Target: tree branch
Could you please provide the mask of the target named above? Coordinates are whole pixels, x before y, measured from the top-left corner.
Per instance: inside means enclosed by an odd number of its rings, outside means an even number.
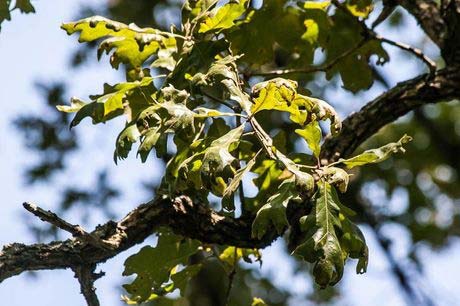
[[[26,245],[18,243],[6,245],[0,253],[0,282],[8,278],[26,271],[61,269],[72,268],[104,262],[134,245],[142,242],[149,236],[163,226],[171,228],[175,233],[190,238],[197,239],[205,243],[229,245],[246,248],[262,248],[268,246],[278,235],[273,231],[260,240],[251,237],[251,220],[244,220],[220,215],[202,203],[195,203],[185,196],[180,196],[173,199],[163,198],[156,199],[141,205],[129,213],[119,222],[110,221],[103,225],[98,227],[90,234],[112,245],[112,249],[101,248],[80,239],[75,238],[43,244]]]
[[[94,284],[95,280],[96,280],[104,275],[104,273],[95,274],[94,271],[97,265],[94,264],[90,265],[84,265],[77,267],[73,268],[74,273],[80,284],[81,292],[83,296],[84,296],[88,306],[99,306],[100,304],[98,298],[96,294]]]
[[[410,111],[424,104],[441,102],[450,100],[460,97],[460,73],[458,67],[451,67],[441,70],[430,76],[426,74],[398,84],[393,88],[386,92],[367,104],[359,111],[351,115],[343,121],[341,132],[335,138],[328,138],[323,145],[322,150],[322,159],[333,161],[350,156],[357,147],[387,124],[406,114]]]
[[[441,48],[443,47],[444,41],[443,33],[446,33],[447,31],[446,25],[439,8],[435,1],[431,0],[399,0],[399,4],[407,10],[410,14],[414,16],[422,28],[432,41],[436,44]]]
[[[39,207],[33,204],[29,203],[23,203],[24,208],[42,220],[70,233],[75,237],[80,239],[94,246],[105,249],[111,249],[114,247],[109,243],[105,242],[94,235],[85,231],[81,226],[71,224],[61,218],[54,213],[50,211],[46,211]]]

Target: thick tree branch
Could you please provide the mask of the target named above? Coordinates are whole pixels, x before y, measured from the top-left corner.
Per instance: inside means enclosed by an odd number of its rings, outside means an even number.
[[[441,1],[441,4],[435,3],[440,1],[410,0],[399,0],[399,4],[415,17],[422,28],[430,38],[440,49],[443,57],[447,64],[447,66],[460,63],[460,0]]]
[[[458,67],[451,67],[439,71],[433,75],[423,75],[407,81],[400,83],[391,89],[364,106],[360,111],[351,115],[343,121],[341,133],[333,138],[328,138],[322,148],[322,158],[333,161],[350,156],[357,147],[387,124],[395,120],[420,106],[425,104],[434,103],[451,100],[460,97],[460,72]]]
[[[262,248],[270,244],[278,236],[274,234],[269,234],[261,240],[253,239],[251,235],[251,222],[244,220],[223,216],[215,212],[204,204],[192,202],[188,197],[182,196],[173,199],[161,198],[139,206],[118,222],[110,221],[103,225],[98,227],[90,234],[97,238],[110,244],[112,249],[98,247],[79,238],[74,238],[63,241],[57,241],[45,244],[39,244],[27,245],[16,243],[5,246],[0,253],[0,282],[10,277],[26,271],[60,269],[80,267],[103,262],[136,244],[143,242],[146,238],[163,226],[171,228],[175,233],[191,238],[197,239],[205,243],[228,244],[240,247]]]
[[[91,232],[76,238],[44,244],[25,245],[16,243],[4,247],[0,254],[0,282],[9,277],[20,274],[25,271],[72,268],[103,262],[142,241],[163,226],[171,228],[175,233],[207,243],[234,245],[240,247],[261,248],[270,244],[278,236],[273,232],[260,240],[251,238],[251,220],[244,220],[223,216],[213,211],[204,204],[192,202],[188,197],[181,196],[173,199],[161,198],[139,206],[118,222],[110,221]],[[323,157],[332,160],[348,156],[364,141],[378,131],[381,127],[423,104],[440,102],[460,97],[460,71],[456,66],[438,71],[435,75],[424,75],[399,84],[370,103],[344,121],[343,129],[337,137],[328,139],[324,145]],[[103,248],[84,238],[89,235],[113,248]],[[40,213],[40,218],[47,214]]]

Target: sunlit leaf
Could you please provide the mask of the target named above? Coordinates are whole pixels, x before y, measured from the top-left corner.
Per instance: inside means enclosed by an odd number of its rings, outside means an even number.
[[[224,29],[228,29],[233,26],[236,19],[237,19],[245,12],[248,0],[235,0],[237,1],[232,1],[220,7],[216,7],[211,13],[211,16],[207,17],[200,25],[199,33],[205,33],[211,31],[220,31]]]
[[[95,16],[74,22],[62,24],[62,28],[70,35],[77,32],[80,32],[79,42],[90,42],[104,38],[99,46],[98,53],[99,58],[103,52],[108,53],[113,50],[115,50],[110,59],[111,64],[114,68],[118,68],[120,63],[128,65],[132,67],[140,67],[149,58],[153,55],[159,53],[160,50],[166,50],[163,54],[159,54],[159,58],[164,59],[171,56],[172,53],[176,51],[176,44],[175,39],[170,33],[164,32],[151,28],[140,28],[134,24],[128,25],[99,16]],[[170,65],[159,65],[170,68]]]
[[[306,125],[305,128],[301,129],[296,129],[295,132],[305,139],[309,147],[317,158],[319,156],[321,148],[320,147],[320,143],[322,135],[321,129],[318,122],[317,121],[313,121]]]
[[[412,140],[411,136],[404,135],[399,141],[394,143],[390,143],[379,148],[367,150],[360,154],[354,157],[347,159],[341,159],[342,164],[343,163],[350,169],[354,167],[368,164],[381,162],[389,158],[393,154],[401,152],[404,154],[405,150],[402,146]]]
[[[358,17],[367,18],[372,11],[374,6],[373,5],[372,0],[347,0],[346,2],[346,6],[351,13],[355,16]]]

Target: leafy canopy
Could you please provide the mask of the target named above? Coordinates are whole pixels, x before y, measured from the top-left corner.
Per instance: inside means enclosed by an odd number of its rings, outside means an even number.
[[[117,137],[114,156],[115,161],[126,158],[135,143],[139,143],[137,153],[145,162],[151,151],[169,160],[158,195],[173,196],[181,193],[206,203],[210,194],[220,198],[223,213],[234,216],[237,205],[253,218],[252,237],[261,240],[275,230],[280,235],[294,223],[300,223],[302,236],[293,253],[314,265],[313,273],[318,284],[323,288],[335,284],[341,279],[347,257],[358,259],[357,273],[366,272],[368,252],[363,234],[351,220],[354,212],[340,202],[336,189],[346,192],[350,174],[336,165],[342,165],[349,168],[382,161],[393,153],[404,151],[402,145],[411,139],[406,135],[399,141],[329,165],[322,165],[320,159],[322,139],[330,132],[333,136],[340,132],[341,122],[336,110],[325,101],[310,96],[297,81],[279,77],[262,79],[252,76],[263,75],[272,67],[310,67],[316,49],[323,49],[326,62],[336,61],[325,73],[328,79],[339,73],[345,88],[354,91],[368,88],[373,81],[369,60],[372,55],[377,55],[380,65],[388,59],[379,42],[369,38],[364,41],[360,34],[358,18],[366,18],[372,10],[372,1],[345,1],[346,14],[340,9],[330,10],[331,1],[306,1],[297,5],[280,0],[264,1],[260,9],[253,8],[247,0],[229,1],[217,6],[218,1],[190,0],[183,5],[181,28],[172,27],[170,32],[124,24],[96,16],[65,24],[61,27],[69,34],[78,33],[80,42],[101,41],[98,48],[98,58],[104,53],[110,54],[110,63],[114,68],[125,67],[127,82],[104,86],[103,94],[90,97],[90,103],[73,97],[70,106],[58,106],[60,111],[77,113],[70,126],[75,126],[88,116],[95,125],[124,115],[126,126]],[[201,266],[189,259],[198,252],[207,252],[231,268],[239,260],[258,253],[253,250],[243,250],[230,246],[220,252],[162,230],[155,247],[145,247],[126,261],[124,275],[137,274],[133,282],[124,286],[130,296],[124,299],[130,304],[156,299],[177,289],[183,294],[187,280],[198,272]],[[266,124],[272,130],[276,122],[262,120],[267,114],[282,118],[296,132],[289,135],[280,131],[275,137],[266,131]],[[297,220],[289,220],[286,211],[292,203],[306,206],[308,213]],[[256,197],[244,197],[243,180],[252,174]],[[302,153],[286,147],[287,136],[297,143],[307,143]],[[298,55],[280,63],[275,59],[285,52]],[[265,305],[261,299],[254,299],[253,305]],[[235,194],[239,194],[239,201],[235,201]]]

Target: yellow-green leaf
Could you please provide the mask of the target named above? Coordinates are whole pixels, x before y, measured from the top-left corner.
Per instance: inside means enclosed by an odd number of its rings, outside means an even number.
[[[400,152],[404,153],[405,151],[403,145],[411,141],[412,139],[410,136],[404,135],[399,141],[394,143],[390,143],[379,148],[367,150],[360,154],[354,157],[347,159],[341,159],[341,162],[347,166],[350,169],[357,166],[360,166],[371,163],[376,163],[381,162],[389,158],[393,154]]]
[[[102,38],[106,38],[100,45],[98,49],[98,58],[104,52],[109,53],[111,50],[116,49],[111,57],[111,63],[114,68],[118,68],[119,64],[122,63],[135,67],[139,67],[149,58],[160,50],[166,50],[164,54],[159,56],[163,60],[177,50],[175,38],[170,33],[164,32],[151,28],[140,28],[134,24],[128,25],[99,16],[95,16],[74,22],[66,23],[60,26],[70,35],[76,32],[80,32],[79,42],[91,42]]]
[[[296,129],[295,132],[305,139],[310,149],[316,157],[319,157],[321,148],[320,145],[321,138],[322,134],[318,121],[313,121],[308,124],[302,129]]]
[[[211,16],[206,18],[200,25],[199,33],[205,33],[211,31],[219,31],[233,27],[235,23],[235,20],[239,18],[245,11],[248,0],[238,0],[236,1],[232,1],[220,7],[215,8],[211,13]]]

